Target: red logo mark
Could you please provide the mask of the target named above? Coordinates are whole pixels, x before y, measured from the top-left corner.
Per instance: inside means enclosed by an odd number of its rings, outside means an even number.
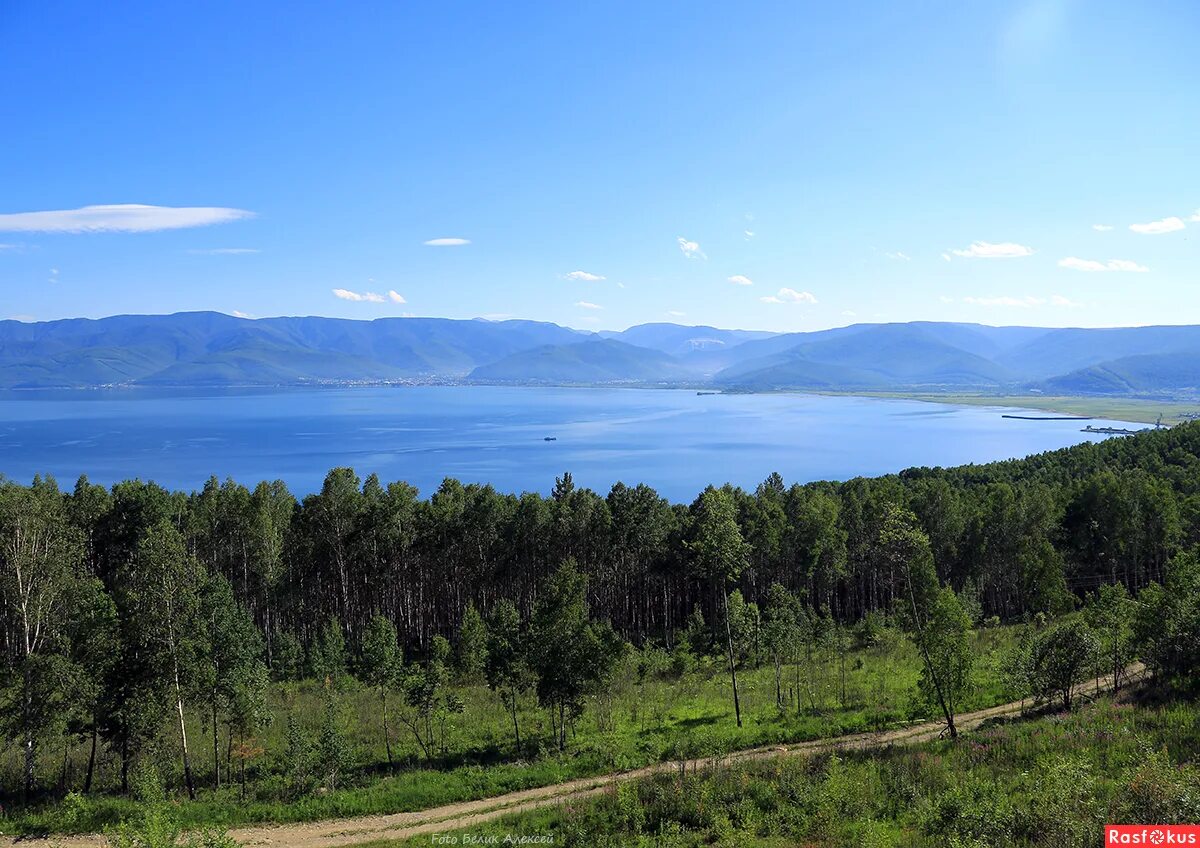
[[[1104,845],[1109,846],[1200,846],[1200,825],[1116,825],[1110,824],[1105,826],[1105,834]]]

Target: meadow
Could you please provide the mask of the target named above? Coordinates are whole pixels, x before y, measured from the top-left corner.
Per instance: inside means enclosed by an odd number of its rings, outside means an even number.
[[[589,696],[563,753],[554,748],[549,716],[530,694],[521,703],[522,748],[515,749],[510,716],[497,695],[481,684],[457,684],[452,687],[464,710],[447,718],[444,750],[427,759],[410,731],[398,720],[392,728],[393,766],[387,764],[378,695],[349,678],[337,698],[338,722],[348,752],[348,764],[335,790],[306,781],[289,759],[289,719],[312,745],[320,737],[326,690],[317,680],[272,685],[269,690],[271,721],[242,751],[248,751],[245,798],[236,777],[239,750],[233,750],[234,780],[218,789],[211,788],[213,750],[210,730],[195,715],[189,723],[199,786],[196,800],[176,799],[173,811],[184,828],[259,822],[291,822],[422,809],[685,757],[716,756],[735,750],[893,727],[934,715],[916,690],[922,664],[910,640],[893,628],[860,629],[842,654],[826,646],[783,672],[784,706],[776,704],[774,668],[749,662],[739,675],[744,727],[735,726],[727,673],[718,659],[703,657],[680,669],[678,659],[656,647],[627,651],[610,688]],[[137,814],[137,801],[119,794],[119,759],[109,755],[98,762],[98,793],[18,811],[5,824],[5,833],[96,832]],[[961,708],[966,711],[1006,702],[1012,697],[1002,671],[1005,660],[1026,624],[978,629],[970,635],[976,660],[973,688]],[[148,762],[167,785],[179,785],[176,731],[167,723]],[[61,767],[68,783],[85,765],[89,747],[80,741],[63,749],[44,751],[44,768]],[[21,765],[18,747],[9,745],[0,761],[0,779],[19,782]],[[217,754],[223,761],[231,755],[223,739]]]
[[[927,394],[899,392],[866,392],[864,396],[902,398],[944,404],[1024,408],[1060,414],[1150,424],[1160,421],[1167,426],[1191,420],[1200,410],[1200,402],[1171,399],[1154,399],[1119,397],[1097,397],[968,393]]]
[[[1158,699],[1146,691],[1099,699],[1072,712],[997,721],[957,741],[938,741],[915,746],[727,764],[683,776],[675,773],[620,785],[594,800],[507,817],[448,836],[470,836],[480,843],[509,836],[551,840],[555,846],[669,846],[681,848],[704,845],[776,848],[800,844],[836,848],[1016,848],[1020,846],[1099,846],[1105,822],[1186,823],[1200,821],[1200,724],[1193,702]],[[407,840],[371,842],[372,848],[394,848],[432,844],[430,835]]]

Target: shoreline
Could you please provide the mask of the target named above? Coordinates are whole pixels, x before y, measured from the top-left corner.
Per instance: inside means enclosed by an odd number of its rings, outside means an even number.
[[[1000,409],[1029,410],[1080,420],[1101,419],[1154,425],[1162,415],[1162,424],[1170,426],[1196,419],[1184,417],[1190,413],[1200,419],[1200,401],[1088,396],[1056,396],[955,393],[787,388],[756,390],[723,389],[702,383],[661,384],[620,382],[608,383],[489,383],[450,380],[379,381],[278,384],[181,385],[177,386],[126,384],[60,387],[25,387],[0,389],[0,396],[66,393],[82,396],[129,393],[130,397],[142,391],[177,393],[185,395],[276,393],[298,391],[385,388],[397,389],[446,387],[572,389],[618,389],[684,391],[707,395],[801,395],[913,401],[950,405],[993,407]]]
[[[1164,401],[1130,398],[1116,398],[1059,396],[941,394],[894,392],[852,392],[823,391],[810,393],[831,396],[860,397],[905,400],[955,405],[1026,409],[1056,414],[1077,419],[1102,419],[1154,425],[1161,413],[1163,425],[1174,425],[1185,422],[1184,414],[1200,412],[1200,401],[1191,403],[1176,400]]]

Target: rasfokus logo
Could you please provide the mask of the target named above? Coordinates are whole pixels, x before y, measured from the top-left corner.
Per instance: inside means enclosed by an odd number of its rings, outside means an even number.
[[[1105,845],[1169,846],[1186,845],[1200,845],[1200,826],[1194,825],[1114,825],[1110,824],[1105,826]]]

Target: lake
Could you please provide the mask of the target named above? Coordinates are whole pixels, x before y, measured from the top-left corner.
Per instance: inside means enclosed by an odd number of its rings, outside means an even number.
[[[136,476],[188,491],[199,487],[213,474],[252,485],[262,479],[282,479],[299,495],[318,490],[327,469],[345,464],[388,481],[405,479],[429,495],[445,476],[491,484],[502,492],[549,491],[557,475],[570,470],[577,482],[605,494],[613,482],[647,483],[674,501],[690,501],[706,484],[730,482],[750,489],[775,470],[790,483],[883,474],[914,466],[945,466],[1018,457],[1087,441],[1078,421],[1032,421],[1001,418],[1006,409],[894,400],[790,394],[701,395],[685,390],[431,386],[278,390],[127,390],[10,392],[0,394],[0,474],[26,483],[35,473],[50,473],[68,487],[81,472],[103,485]],[[1143,426],[1096,420],[1095,426]]]

